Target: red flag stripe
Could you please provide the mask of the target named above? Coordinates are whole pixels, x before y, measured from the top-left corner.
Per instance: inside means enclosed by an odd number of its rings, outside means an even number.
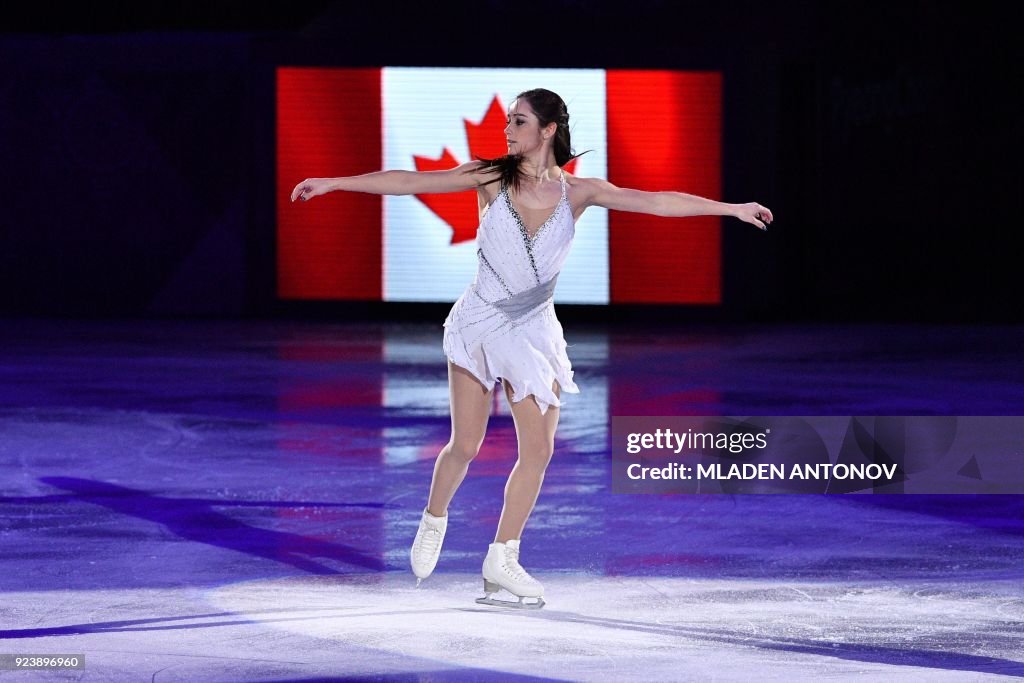
[[[675,190],[719,200],[721,189],[721,75],[715,72],[703,73],[613,70],[606,73],[608,164],[609,180],[619,186],[652,191]],[[721,302],[720,217],[662,218],[639,213],[610,212],[609,223],[610,298],[613,303],[680,303],[717,304]]]
[[[319,299],[380,300],[382,296],[382,196],[363,193],[334,192],[305,203],[290,203],[290,193],[296,184],[307,177],[331,177],[356,175],[381,169],[381,69],[329,69],[279,68],[277,72],[277,230],[278,297],[282,299]]]

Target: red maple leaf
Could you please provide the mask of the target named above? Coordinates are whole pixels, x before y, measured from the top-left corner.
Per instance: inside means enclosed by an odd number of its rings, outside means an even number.
[[[463,192],[434,194],[419,194],[415,196],[452,229],[451,245],[475,239],[479,221],[478,203],[475,190]],[[463,119],[471,158],[496,158],[507,153],[504,134],[506,123],[505,109],[495,94],[481,122],[476,125],[467,119]],[[438,160],[414,155],[415,166],[418,171],[448,170],[461,164],[446,146]],[[563,168],[572,174],[576,165],[575,158]]]

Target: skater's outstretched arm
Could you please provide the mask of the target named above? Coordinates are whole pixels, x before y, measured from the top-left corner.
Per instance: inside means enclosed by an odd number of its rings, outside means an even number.
[[[667,217],[681,217],[711,215],[732,216],[765,230],[767,224],[774,220],[770,210],[756,202],[741,204],[729,204],[675,191],[645,191],[618,187],[608,181],[597,178],[576,178],[573,187],[582,190],[583,206],[601,206],[608,209],[649,214]]]
[[[475,189],[485,181],[484,175],[473,171],[480,166],[480,161],[471,161],[449,170],[420,172],[404,170],[384,170],[356,176],[329,178],[308,178],[297,184],[291,194],[291,201],[298,199],[304,201],[329,192],[343,190],[385,195],[401,195],[435,193],[446,193]]]

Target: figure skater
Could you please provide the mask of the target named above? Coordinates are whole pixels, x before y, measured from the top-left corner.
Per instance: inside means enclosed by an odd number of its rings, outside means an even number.
[[[290,201],[305,200],[336,190],[395,195],[442,193],[476,189],[481,220],[477,234],[478,269],[475,278],[453,306],[444,324],[443,347],[447,360],[452,434],[435,461],[428,501],[409,555],[418,586],[436,567],[447,526],[448,506],[484,440],[493,390],[500,382],[511,409],[517,434],[518,458],[506,483],[501,520],[482,566],[485,596],[476,602],[521,607],[543,607],[543,586],[519,564],[520,538],[536,501],[552,454],[562,392],[577,393],[562,328],[552,307],[555,282],[573,241],[575,222],[589,206],[674,217],[705,215],[732,216],[763,229],[774,220],[771,211],[759,203],[728,204],[674,191],[649,192],[617,187],[604,179],[571,176],[561,169],[576,156],[570,144],[569,115],[563,99],[547,89],[522,91],[509,106],[505,132],[508,154],[495,159],[478,159],[446,171],[385,170],[351,177],[305,179],[294,187]],[[490,598],[501,588],[518,597],[518,603]]]

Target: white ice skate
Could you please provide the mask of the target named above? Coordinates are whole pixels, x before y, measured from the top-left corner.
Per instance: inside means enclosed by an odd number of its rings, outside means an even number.
[[[410,551],[411,568],[417,579],[417,588],[423,580],[431,575],[438,561],[446,529],[448,519],[447,515],[440,517],[433,516],[425,509],[413,544]]]
[[[519,540],[511,540],[505,543],[491,543],[482,568],[485,596],[475,600],[479,604],[510,607],[524,609],[538,609],[544,606],[542,584],[531,576],[519,563]],[[503,589],[518,597],[518,602],[494,599],[490,596]],[[532,602],[526,602],[524,598],[537,598]]]

